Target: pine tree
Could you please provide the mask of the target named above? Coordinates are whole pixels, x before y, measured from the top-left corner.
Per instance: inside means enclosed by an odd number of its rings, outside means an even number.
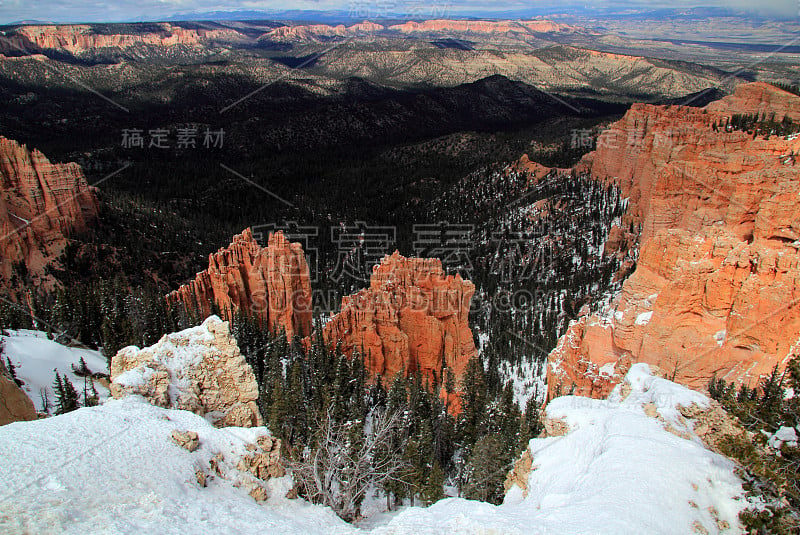
[[[80,407],[78,393],[74,386],[68,378],[65,375],[62,379],[64,395],[61,405],[64,413],[74,411]]]
[[[526,404],[525,412],[522,421],[522,430],[521,434],[522,442],[523,447],[527,441],[538,436],[541,432],[543,428],[541,421],[540,411],[538,397],[538,387]]]
[[[476,442],[469,460],[467,469],[468,473],[468,479],[464,492],[465,497],[472,499],[498,504],[503,500],[503,485],[509,466],[506,460],[507,456],[504,452],[502,442],[495,436],[489,435],[481,438]]]
[[[83,406],[88,407],[96,406],[98,403],[98,399],[99,397],[95,387],[93,379],[90,376],[86,375],[84,376],[83,399]]]
[[[56,409],[55,414],[63,414],[75,410],[79,407],[78,398],[78,394],[73,385],[66,376],[62,377],[56,369],[55,375],[56,375],[53,387],[56,397]]]
[[[275,377],[271,394],[272,402],[270,406],[269,419],[269,429],[274,435],[286,439],[284,428],[287,418],[286,419],[287,410],[284,397],[283,386],[283,379],[282,375],[279,377]]]
[[[16,372],[16,368],[8,356],[6,359],[6,368],[12,380],[19,386],[23,386],[24,382],[18,378]],[[3,340],[0,340],[0,358],[2,355],[2,346]],[[2,362],[1,358],[0,362]]]
[[[85,377],[91,375],[91,371],[88,367],[83,356],[81,356],[79,362],[78,367],[73,364],[71,366],[74,374],[80,377]]]
[[[65,391],[63,382],[59,372],[55,369],[55,379],[53,385],[53,389],[55,394],[56,400],[56,404],[55,408],[56,410],[56,414],[63,414],[63,401],[65,398]]]
[[[410,499],[410,504],[413,508],[415,498],[422,488],[425,477],[422,458],[420,453],[419,442],[415,436],[408,440],[404,454],[404,458],[409,468],[406,477],[406,494]]]
[[[421,500],[428,506],[446,497],[444,491],[445,474],[438,462],[435,460],[428,476],[424,487],[420,495]]]
[[[486,393],[486,387],[483,366],[479,357],[474,357],[469,362],[463,379],[462,412],[459,420],[460,424],[460,433],[463,444],[468,447],[474,444],[485,431]]]

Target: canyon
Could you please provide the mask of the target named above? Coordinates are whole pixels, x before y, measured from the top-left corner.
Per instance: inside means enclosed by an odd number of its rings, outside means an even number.
[[[235,236],[229,246],[209,255],[208,268],[197,274],[195,279],[167,295],[167,301],[172,307],[181,304],[204,319],[212,313],[212,306],[216,306],[227,320],[232,320],[238,312],[254,317],[265,323],[272,332],[284,332],[289,340],[295,336],[305,337],[311,333],[312,313],[312,298],[308,265],[300,243],[290,243],[281,231],[270,234],[267,247],[261,247],[254,238],[251,228],[247,228],[240,234]]]
[[[569,393],[599,397],[606,396],[634,362],[650,363],[678,382],[702,391],[713,376],[753,387],[776,366],[782,369],[800,347],[800,213],[797,201],[800,190],[800,170],[794,161],[800,145],[796,134],[763,136],[723,127],[735,115],[757,114],[795,121],[800,117],[800,97],[764,83],[740,84],[732,95],[699,109],[682,106],[633,105],[626,115],[598,137],[597,148],[578,165],[598,180],[617,183],[628,202],[627,210],[606,244],[605,254],[638,255],[635,268],[610,308],[574,321],[548,357],[548,397]]]
[[[13,290],[29,279],[34,285],[52,288],[56,282],[47,271],[47,266],[57,261],[72,234],[86,231],[97,218],[99,206],[95,191],[88,183],[79,165],[75,163],[59,164],[51,163],[43,153],[36,149],[31,150],[15,141],[0,136],[0,250],[3,260],[0,264],[0,286]]]

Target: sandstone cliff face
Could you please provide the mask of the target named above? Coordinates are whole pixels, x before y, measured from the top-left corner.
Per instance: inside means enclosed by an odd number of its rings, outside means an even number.
[[[218,427],[232,426],[247,427],[264,425],[257,406],[258,388],[253,371],[241,355],[235,339],[231,336],[228,323],[212,315],[200,326],[164,336],[157,344],[143,349],[133,346],[121,349],[111,361],[111,393],[116,399],[133,394],[142,396],[154,405],[166,408],[188,410],[209,419]]]
[[[419,22],[411,21],[389,27],[389,29],[405,33],[450,32],[495,33],[519,32],[523,34],[527,31],[544,33],[564,31],[575,29],[574,27],[545,20],[515,21],[478,21],[437,19]]]
[[[216,303],[223,314],[229,321],[239,310],[263,320],[273,332],[285,331],[288,337],[309,335],[311,331],[312,315],[312,297],[308,267],[301,245],[288,242],[281,231],[269,236],[267,247],[261,247],[254,239],[250,228],[235,236],[229,246],[209,255],[209,269],[197,274],[194,280],[169,294],[166,298],[171,305],[183,304],[203,317],[211,315],[211,304]]]
[[[45,267],[60,255],[71,233],[85,230],[97,218],[98,202],[93,190],[88,184],[80,167],[75,163],[53,164],[38,150],[31,151],[14,141],[0,137],[0,254],[0,286],[8,288],[15,285],[11,280],[15,270],[14,266],[24,264],[34,285],[52,286],[53,280],[45,274]]]
[[[597,141],[597,150],[589,157],[591,174],[597,179],[617,182],[624,196],[630,199],[629,220],[642,225],[642,244],[661,229],[680,228],[696,232],[713,225],[724,225],[743,239],[752,239],[754,222],[763,202],[775,204],[775,196],[792,188],[798,174],[790,155],[797,150],[798,141],[774,137],[753,139],[748,133],[714,131],[711,125],[737,114],[774,111],[778,120],[786,114],[794,120],[800,117],[800,97],[762,83],[740,85],[734,94],[701,109],[678,106],[633,105],[626,115],[602,134]]]
[[[324,326],[323,337],[330,346],[340,342],[347,355],[354,351],[363,352],[366,367],[371,377],[379,374],[389,380],[401,371],[407,376],[418,372],[430,385],[441,384],[445,369],[451,370],[457,380],[461,378],[468,362],[476,353],[472,333],[468,323],[470,301],[475,289],[472,283],[457,276],[446,276],[439,259],[406,258],[396,253],[386,257],[374,268],[369,287],[343,299],[341,311]]]
[[[630,203],[622,226],[641,225],[639,261],[612,309],[602,317],[585,317],[574,323],[549,357],[548,376],[549,396],[571,392],[598,397],[605,395],[620,379],[632,361],[655,364],[680,383],[703,390],[712,375],[753,385],[776,365],[783,366],[800,348],[800,194],[800,170],[792,156],[800,150],[800,138],[772,136],[768,139],[741,132],[714,131],[712,126],[735,113],[775,112],[776,117],[800,118],[800,98],[762,83],[740,85],[734,94],[702,109],[637,105],[600,137],[597,151],[589,158],[593,177],[618,183]]]
[[[17,421],[28,421],[37,419],[37,414],[33,403],[24,391],[14,381],[6,369],[2,359],[0,359],[0,426]]]
[[[188,29],[166,23],[159,23],[157,31],[138,33],[125,33],[113,34],[95,33],[90,25],[38,25],[24,26],[6,39],[4,43],[0,42],[0,52],[15,54],[22,50],[29,51],[58,50],[77,55],[106,48],[126,49],[138,45],[151,45],[167,47],[179,45],[196,46],[217,39],[234,39],[240,35],[233,30]]]
[[[340,24],[335,26],[324,24],[294,25],[283,26],[267,32],[260,38],[272,41],[289,41],[300,40],[315,41],[327,39],[334,37],[349,37],[388,30],[405,34],[432,33],[450,34],[457,33],[492,34],[506,34],[510,32],[515,32],[524,34],[529,32],[544,33],[571,31],[578,28],[545,20],[517,21],[472,21],[438,19],[419,22],[413,21],[387,26],[368,21],[348,26]]]
[[[349,26],[345,26],[341,24],[333,26],[324,24],[319,24],[286,26],[282,26],[268,32],[263,35],[259,39],[279,42],[284,41],[317,41],[328,39],[332,37],[351,37],[381,31],[386,28],[382,25],[367,21]]]

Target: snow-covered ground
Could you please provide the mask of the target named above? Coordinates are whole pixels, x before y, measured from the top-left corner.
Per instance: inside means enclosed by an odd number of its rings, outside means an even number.
[[[0,492],[0,533],[74,534],[99,533],[137,533],[167,534],[204,533],[302,534],[347,532],[353,530],[328,509],[282,498],[290,486],[286,478],[271,481],[273,498],[262,506],[243,489],[235,488],[229,479],[212,478],[205,489],[199,485],[195,475],[198,468],[207,467],[214,454],[221,453],[235,466],[235,460],[264,428],[214,428],[203,418],[187,411],[160,409],[134,396],[122,400],[110,400],[100,407],[84,408],[64,415],[31,422],[19,422],[0,427],[0,469],[4,483]],[[170,439],[173,430],[194,430],[199,434],[200,448],[191,454]],[[235,467],[227,465],[225,471],[233,471]]]
[[[547,417],[562,419],[571,431],[562,436],[530,440],[534,468],[529,475],[527,498],[517,486],[508,495],[503,505],[495,506],[458,499],[443,500],[427,509],[407,509],[375,533],[436,533],[573,534],[642,534],[740,533],[737,514],[748,505],[731,461],[704,448],[698,439],[687,440],[665,430],[666,422],[681,431],[690,431],[680,419],[676,405],[706,404],[708,398],[666,380],[651,376],[646,365],[633,366],[627,377],[632,386],[632,392],[623,400],[618,386],[608,401],[572,396],[556,398],[547,407]],[[646,415],[644,407],[651,402],[663,420]]]
[[[67,376],[82,397],[84,379],[73,374],[72,366],[78,367],[81,357],[93,373],[109,374],[107,359],[98,351],[68,347],[48,339],[45,332],[30,330],[8,330],[8,336],[3,336],[5,343],[3,359],[8,357],[16,369],[16,376],[24,382],[23,389],[39,411],[44,411],[41,393],[42,389],[46,389],[51,403],[55,403],[55,395],[52,388],[56,369],[62,377]],[[109,390],[96,380],[95,387],[101,400],[109,396]]]
[[[618,387],[608,401],[568,396],[555,399],[547,407],[547,416],[565,421],[570,431],[562,436],[531,440],[529,446],[534,458],[526,497],[515,487],[500,506],[450,497],[427,508],[412,507],[364,522],[361,529],[346,524],[326,508],[282,497],[290,485],[286,478],[271,481],[271,498],[261,505],[226,478],[214,478],[205,489],[198,484],[194,473],[217,453],[223,453],[231,471],[246,445],[266,429],[216,428],[190,412],[157,408],[135,396],[39,421],[14,423],[0,428],[0,472],[5,478],[0,494],[0,533],[277,533],[484,534],[608,534],[739,533],[737,514],[745,505],[740,480],[734,475],[732,462],[704,448],[698,439],[681,438],[665,429],[667,422],[681,432],[692,432],[677,412],[676,404],[707,403],[706,397],[651,375],[645,365],[636,365],[628,373],[631,392],[623,400]],[[172,443],[169,435],[174,430],[196,430],[201,447],[192,454]]]
[[[501,362],[499,368],[499,375],[502,382],[512,381],[515,402],[524,412],[527,402],[535,395],[540,404],[543,403],[547,395],[546,375],[547,363],[543,361],[526,360],[514,365],[506,361]]]

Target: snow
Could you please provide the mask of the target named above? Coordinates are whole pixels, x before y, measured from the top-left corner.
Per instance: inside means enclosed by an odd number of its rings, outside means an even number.
[[[55,369],[62,376],[67,376],[82,397],[84,378],[74,375],[71,365],[79,366],[79,360],[83,357],[89,369],[94,373],[108,374],[108,361],[99,351],[69,347],[48,339],[45,332],[30,330],[8,330],[8,336],[3,336],[5,343],[3,358],[8,357],[15,367],[17,377],[24,382],[23,389],[39,411],[44,411],[40,394],[41,389],[46,389],[51,403],[56,400],[52,387],[55,377]],[[96,380],[95,387],[101,400],[109,397],[109,390]]]
[[[691,424],[682,420],[676,405],[709,404],[707,397],[652,375],[646,365],[635,364],[625,378],[631,389],[625,398],[619,385],[605,401],[571,396],[552,399],[546,411],[549,418],[560,418],[570,427],[567,435],[530,440],[534,468],[529,475],[527,496],[516,486],[499,506],[457,498],[444,499],[428,508],[412,507],[387,514],[380,513],[380,500],[371,498],[365,506],[374,516],[355,527],[343,522],[329,509],[282,497],[290,485],[288,477],[270,481],[270,499],[261,505],[233,483],[238,455],[266,428],[216,428],[190,412],[153,407],[136,395],[49,419],[0,426],[0,472],[5,475],[0,497],[0,532],[65,533],[274,533],[475,534],[651,534],[694,533],[699,524],[710,533],[719,533],[717,519],[732,526],[725,533],[739,533],[737,514],[747,505],[732,462],[704,448],[697,437],[683,438],[664,429],[667,423],[684,433],[691,433]],[[195,471],[218,453],[224,454],[223,474],[203,489],[195,480]],[[201,447],[192,454],[171,443],[170,434],[174,430],[196,430]],[[645,405],[654,405],[662,419],[645,415]]]
[[[245,445],[266,432],[265,428],[215,428],[193,413],[150,406],[140,397],[133,396],[120,400],[111,400],[99,407],[85,408],[60,416],[32,422],[13,423],[0,428],[0,473],[4,473],[4,484],[0,494],[0,533],[145,533],[173,534],[197,533],[290,534],[345,533],[354,531],[329,509],[283,498],[290,484],[287,477],[270,481],[270,500],[263,506],[227,479],[215,477],[203,488],[196,482],[195,472],[218,453],[224,454],[223,474],[235,473],[236,458],[245,453]],[[199,434],[200,448],[191,453],[174,444],[170,437],[172,430],[194,430]]]
[[[645,414],[643,406],[652,402],[665,420],[683,431],[691,431],[681,419],[676,405],[709,404],[705,396],[650,374],[646,364],[633,365],[626,378],[632,390],[624,400],[619,385],[607,401],[570,396],[553,399],[547,407],[547,416],[564,418],[571,431],[563,436],[531,440],[529,447],[533,455],[534,468],[529,477],[527,498],[517,486],[509,492],[504,503],[499,506],[453,498],[441,501],[426,509],[409,508],[398,514],[386,525],[375,529],[373,533],[398,534],[496,533],[511,534],[657,534],[694,533],[699,524],[710,533],[720,533],[718,522],[727,522],[731,528],[725,533],[738,533],[738,512],[746,506],[740,480],[735,476],[733,462],[704,448],[698,439],[685,439],[665,430],[665,423]]]
[[[547,367],[546,361],[542,360],[535,361],[533,356],[529,360],[525,360],[513,365],[506,361],[501,362],[499,366],[498,372],[501,382],[505,384],[509,380],[511,381],[514,394],[514,400],[523,412],[528,401],[535,395],[540,403],[545,400],[547,393],[546,373]]]
[[[780,450],[783,444],[785,443],[792,447],[796,447],[798,443],[798,434],[795,428],[785,426],[780,428],[769,438],[768,443],[770,447]]]
[[[647,325],[651,319],[654,311],[647,311],[649,312],[644,312],[637,315],[635,322],[636,325]]]
[[[610,377],[615,374],[615,362],[610,362],[602,365],[599,369],[598,373],[602,376]]]
[[[724,329],[719,331],[714,334],[714,340],[715,338],[717,344],[721,347],[724,343],[727,334],[727,330]]]

